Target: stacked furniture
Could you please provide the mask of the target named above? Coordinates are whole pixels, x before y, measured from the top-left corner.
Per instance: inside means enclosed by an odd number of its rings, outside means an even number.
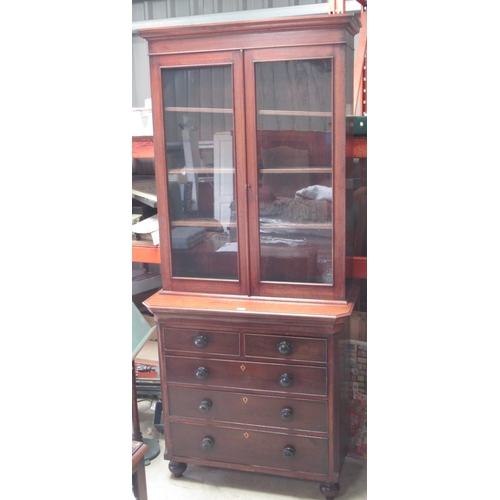
[[[138,33],[148,41],[153,111],[154,146],[162,277],[162,289],[144,302],[157,321],[166,458],[173,476],[181,477],[190,463],[318,481],[325,497],[332,500],[339,491],[339,481],[349,437],[348,333],[345,327],[356,300],[357,288],[347,279],[346,260],[352,253],[352,209],[356,178],[345,144],[352,132],[353,63],[354,37],[360,26],[356,14],[273,17],[272,9],[258,19],[227,14],[166,22],[164,26],[143,29]],[[174,215],[169,199],[171,183],[179,184],[181,199],[189,190],[188,209]],[[179,245],[176,234],[189,232],[186,228],[198,228],[204,236],[198,241]],[[203,191],[203,211],[199,205]]]

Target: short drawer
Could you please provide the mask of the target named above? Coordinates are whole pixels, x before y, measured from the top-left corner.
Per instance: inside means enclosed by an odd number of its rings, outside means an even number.
[[[211,390],[169,387],[169,411],[171,416],[183,417],[221,422],[227,422],[280,428],[309,431],[327,432],[327,401],[311,401],[299,399],[292,399],[231,392],[222,392]]]
[[[192,358],[172,356],[166,356],[166,372],[165,376],[167,383],[202,384],[210,387],[222,387],[240,389],[250,389],[288,393],[320,395],[327,395],[327,369],[322,367],[315,367],[266,363],[217,360],[213,359]]]
[[[175,352],[195,352],[201,355],[206,354],[215,354],[240,356],[240,337],[238,333],[226,332],[216,332],[203,330],[177,329],[162,327],[163,343],[164,350]]]
[[[327,363],[327,339],[315,339],[299,337],[294,337],[258,334],[250,334],[246,333],[244,337],[245,341],[245,357],[258,357],[284,359],[299,361],[306,361]]]
[[[328,475],[328,438],[324,438],[300,436],[291,436],[284,434],[231,428],[213,427],[206,427],[202,425],[171,423],[172,437],[172,455],[179,458],[188,457],[220,462],[241,464],[289,471],[313,473]]]

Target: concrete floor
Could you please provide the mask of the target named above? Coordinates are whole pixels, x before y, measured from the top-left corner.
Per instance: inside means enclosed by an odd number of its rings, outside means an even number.
[[[158,440],[161,453],[146,466],[148,500],[211,500],[237,499],[246,500],[275,500],[287,498],[294,498],[312,500],[326,500],[319,490],[319,483],[315,482],[267,475],[189,465],[182,478],[175,479],[168,470],[168,462],[163,457],[165,446],[163,435],[154,426],[154,409],[155,401],[139,400],[138,405],[141,430],[144,438]],[[347,457],[340,480],[341,490],[337,498],[345,500],[367,500],[367,461]]]

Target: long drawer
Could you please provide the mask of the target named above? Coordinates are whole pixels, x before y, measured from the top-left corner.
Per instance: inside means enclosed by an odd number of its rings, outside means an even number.
[[[311,401],[299,399],[291,399],[233,392],[224,392],[212,390],[169,387],[169,410],[170,416],[209,420],[209,421],[226,422],[308,431],[327,432],[327,401]]]
[[[234,361],[192,358],[176,356],[165,356],[166,370],[165,377],[168,383],[201,384],[205,386],[241,389],[250,389],[288,393],[319,395],[327,396],[327,367],[317,367]]]
[[[183,457],[272,468],[300,472],[307,472],[328,475],[328,438],[324,438],[300,436],[291,436],[286,434],[220,427],[206,427],[201,425],[191,424],[172,423],[172,447],[171,454],[179,460]]]

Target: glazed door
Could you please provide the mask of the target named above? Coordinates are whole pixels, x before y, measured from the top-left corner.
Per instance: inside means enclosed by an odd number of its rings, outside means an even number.
[[[154,60],[152,89],[160,106],[155,108],[154,125],[165,132],[162,136],[155,135],[155,152],[157,192],[164,195],[158,202],[162,261],[171,264],[163,268],[163,288],[170,290],[218,293],[243,293],[248,287],[245,210],[236,207],[246,205],[246,175],[245,156],[237,153],[245,148],[243,109],[243,73],[241,51],[220,53],[167,56]]]
[[[287,49],[268,49],[248,51],[245,55],[246,82],[254,85],[246,94],[248,166],[251,173],[249,198],[250,218],[251,289],[253,295],[335,299],[335,259],[344,257],[335,253],[335,222],[336,212],[335,197],[343,196],[335,184],[335,171],[344,168],[344,163],[334,161],[335,153],[332,131],[336,126],[335,117],[334,88],[340,84],[335,77],[335,49],[331,47]]]

